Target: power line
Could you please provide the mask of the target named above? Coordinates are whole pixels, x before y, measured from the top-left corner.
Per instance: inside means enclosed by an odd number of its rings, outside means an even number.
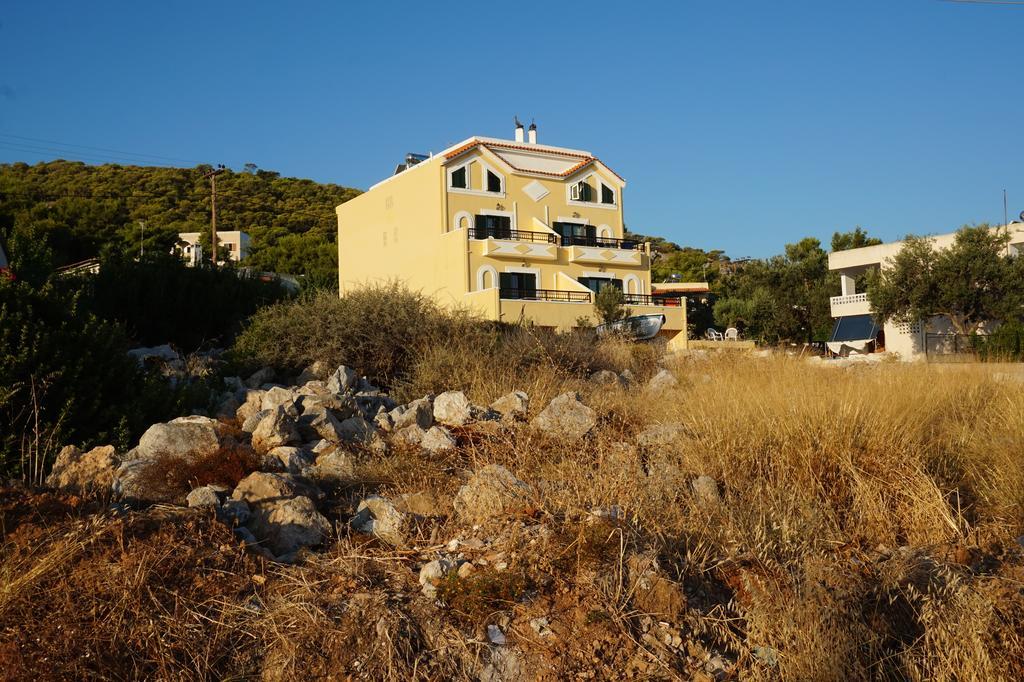
[[[36,138],[5,133],[0,133],[0,137],[11,138],[31,142],[36,142],[63,147],[67,147],[112,153],[124,157],[132,157],[161,159],[169,161],[187,162],[193,165],[200,165],[195,160],[182,158],[135,152],[129,152],[108,148],[74,144],[39,138]]]

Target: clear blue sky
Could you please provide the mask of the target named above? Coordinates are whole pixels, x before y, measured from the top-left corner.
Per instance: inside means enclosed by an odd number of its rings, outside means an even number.
[[[804,235],[822,237],[859,225],[884,238],[954,229],[965,222],[1002,221],[1002,188],[1009,191],[1011,216],[1024,208],[1024,7],[917,0],[706,0],[668,3],[568,3],[208,2],[6,2],[0,15],[0,161],[78,158],[87,161],[129,161],[114,153],[19,140],[18,136],[176,159],[225,164],[239,170],[246,161],[289,175],[365,188],[387,175],[407,151],[437,151],[472,134],[511,137],[513,115],[538,121],[540,142],[592,150],[628,180],[624,206],[628,227],[694,246],[725,249],[732,256],[767,256]]]

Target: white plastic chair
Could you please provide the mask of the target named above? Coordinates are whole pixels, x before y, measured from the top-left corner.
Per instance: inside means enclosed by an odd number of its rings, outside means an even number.
[[[722,341],[724,338],[722,334],[713,328],[708,328],[706,332],[706,336],[709,340],[716,341]]]
[[[734,327],[730,327],[725,331],[724,336],[724,340],[729,341],[739,341],[739,334],[738,329]]]

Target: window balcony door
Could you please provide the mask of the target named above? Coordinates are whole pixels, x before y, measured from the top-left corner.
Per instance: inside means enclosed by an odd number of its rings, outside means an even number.
[[[513,272],[509,273],[500,273],[499,277],[500,287],[500,297],[508,299],[535,299],[537,295],[537,279],[535,274],[531,273],[524,273]]]

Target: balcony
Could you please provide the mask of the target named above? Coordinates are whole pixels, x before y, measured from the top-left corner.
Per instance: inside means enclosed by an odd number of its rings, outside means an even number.
[[[557,237],[560,241],[561,245],[566,247],[575,246],[596,247],[608,249],[635,250],[642,250],[644,243],[629,239],[620,239],[600,237],[593,237],[582,235],[573,235]]]
[[[501,288],[499,294],[500,299],[540,301],[571,303],[590,303],[593,295],[589,292],[540,289],[523,289]]]
[[[624,295],[624,301],[627,305],[648,306],[679,307],[685,307],[684,297],[677,295],[660,295],[630,294],[628,293]]]
[[[857,315],[871,314],[870,304],[866,293],[859,293],[843,296],[835,296],[830,298],[831,315],[835,318]]]
[[[553,233],[528,231],[499,228],[474,228],[467,229],[469,239],[483,241],[482,255],[501,258],[555,261],[558,257],[559,236]]]

